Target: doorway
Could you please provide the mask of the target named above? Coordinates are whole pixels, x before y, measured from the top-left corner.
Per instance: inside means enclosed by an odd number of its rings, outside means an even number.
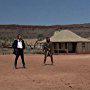
[[[72,42],[68,43],[68,52],[71,53],[76,53],[76,51],[77,43],[75,42]]]

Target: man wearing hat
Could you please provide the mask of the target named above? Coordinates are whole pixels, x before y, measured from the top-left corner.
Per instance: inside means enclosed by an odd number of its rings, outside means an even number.
[[[45,57],[44,58],[44,65],[46,62],[47,57],[50,57],[51,59],[51,63],[53,66],[53,59],[52,46],[52,42],[51,42],[49,37],[46,37],[46,43],[45,41],[43,49]]]

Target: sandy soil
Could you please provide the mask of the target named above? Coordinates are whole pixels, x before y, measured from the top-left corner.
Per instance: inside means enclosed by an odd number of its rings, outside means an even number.
[[[54,65],[50,65],[50,60],[48,57],[47,64],[48,65],[44,65],[43,62],[43,55],[25,55],[26,67],[26,69],[23,69],[22,66],[20,58],[18,61],[18,69],[14,69],[13,62],[14,64],[14,55],[0,55],[0,90],[90,90],[90,56],[89,54],[87,55],[60,55],[54,56]]]

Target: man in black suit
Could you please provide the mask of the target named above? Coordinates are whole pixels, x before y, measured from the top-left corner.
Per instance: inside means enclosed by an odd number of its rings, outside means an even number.
[[[15,69],[17,69],[17,61],[19,57],[20,56],[21,56],[23,67],[24,69],[25,67],[24,54],[25,45],[24,41],[19,33],[17,36],[17,39],[15,40],[14,41],[12,45],[12,46],[14,50],[13,54],[14,53],[16,55],[14,65],[15,65]]]

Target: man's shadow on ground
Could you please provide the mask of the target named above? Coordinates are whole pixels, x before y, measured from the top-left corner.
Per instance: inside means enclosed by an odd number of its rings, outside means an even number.
[[[21,66],[22,67],[13,68],[16,69],[26,69],[26,66],[25,68]]]
[[[48,64],[44,64],[44,66],[54,66],[54,64],[52,64],[46,63]]]

